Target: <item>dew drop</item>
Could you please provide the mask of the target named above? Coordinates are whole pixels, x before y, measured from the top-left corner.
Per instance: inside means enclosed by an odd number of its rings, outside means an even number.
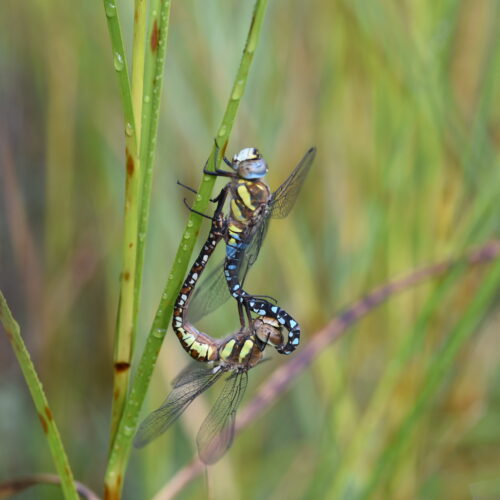
[[[221,137],[225,136],[227,131],[227,129],[226,125],[223,125],[220,129],[218,135]]]
[[[132,427],[128,426],[124,426],[123,429],[123,433],[127,436],[131,436],[134,431],[134,429]]]
[[[122,56],[117,52],[115,52],[114,57],[114,67],[117,72],[123,71],[124,63]]]
[[[113,18],[116,14],[116,8],[115,4],[111,2],[107,2],[105,6],[105,12],[107,17],[109,18]]]
[[[191,234],[188,230],[184,235],[183,238],[187,240],[189,240],[191,238]]]
[[[125,130],[125,134],[130,137],[133,135],[133,126],[128,121],[126,124]]]
[[[144,232],[140,232],[138,236],[141,243],[142,242],[145,240],[146,234]]]
[[[189,220],[187,224],[188,227],[192,227],[193,225],[193,221]]]
[[[235,85],[235,87],[231,96],[232,100],[239,100],[241,97],[243,93],[244,85],[244,80],[238,80],[238,81]]]
[[[144,101],[145,103],[149,103],[150,101],[151,100],[149,95],[145,95],[144,97]]]
[[[202,196],[199,194],[197,194],[196,197],[196,201],[200,201],[202,200]]]
[[[158,328],[153,331],[153,335],[157,338],[163,338],[165,335],[167,331],[165,328]]]

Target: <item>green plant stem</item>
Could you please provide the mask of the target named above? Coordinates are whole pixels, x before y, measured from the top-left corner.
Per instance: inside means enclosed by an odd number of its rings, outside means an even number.
[[[106,473],[106,486],[107,498],[119,499],[125,470],[138,421],[139,413],[143,403],[161,345],[169,324],[174,300],[182,283],[201,223],[201,217],[191,212],[187,224],[165,287],[142,355],[138,366],[137,373],[132,383],[130,392],[110,456]],[[252,20],[245,47],[225,112],[217,134],[218,142],[221,147],[220,155],[224,151],[248,77],[249,70],[262,25],[267,0],[256,0]],[[206,210],[215,180],[212,176],[204,176],[193,206],[199,211]],[[145,122],[142,133],[142,145],[146,144],[145,139]],[[209,165],[214,161],[215,147],[210,156]],[[143,112],[147,113],[145,105]]]
[[[115,335],[113,394],[110,442],[112,446],[118,422],[122,414],[128,389],[135,330],[136,308],[134,304],[137,256],[138,226],[138,221],[140,206],[139,191],[140,171],[140,161],[138,153],[138,144],[132,97],[128,75],[128,71],[117,8],[114,0],[105,0],[104,5],[113,52],[113,62],[119,81],[125,125],[125,179],[124,234],[122,253],[122,270],[120,276],[120,283],[119,302]],[[140,50],[134,47],[138,53]]]
[[[146,39],[146,22],[147,18],[146,11],[146,0],[135,0],[134,11],[134,28],[132,58],[132,101],[134,117],[137,118],[135,123],[136,131],[137,148],[140,152],[141,142],[141,131],[142,119],[141,121],[142,109],[144,74]],[[142,174],[142,170],[140,170],[139,174]]]
[[[373,496],[378,486],[389,470],[393,470],[397,460],[411,436],[413,430],[418,423],[420,417],[427,407],[432,398],[440,389],[442,380],[450,371],[453,362],[461,348],[479,325],[482,320],[496,293],[500,279],[500,262],[496,262],[485,277],[483,285],[475,294],[473,300],[456,326],[445,341],[441,350],[435,355],[422,387],[412,409],[402,423],[398,431],[393,438],[392,443],[386,447],[376,464],[370,480],[363,492],[356,498],[367,499]]]
[[[144,81],[144,89],[142,99],[142,107],[140,153],[143,170],[140,189],[141,204],[139,222],[139,236],[137,250],[136,287],[135,292],[136,314],[139,308],[146,239],[148,225],[154,163],[164,72],[171,1],[167,0],[163,2],[159,0],[152,0],[150,7],[150,18],[148,34],[144,39],[145,43]]]
[[[62,490],[65,498],[72,500],[78,500],[78,496],[72,471],[58,430],[41,383],[26,347],[21,336],[19,326],[13,317],[5,299],[5,298],[0,290],[0,320],[6,332],[8,339],[11,344],[26,381],[38,414],[44,432],[47,438],[54,463],[61,481]]]

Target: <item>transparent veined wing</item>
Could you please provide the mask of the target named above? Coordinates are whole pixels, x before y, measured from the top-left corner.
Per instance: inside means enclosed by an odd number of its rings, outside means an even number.
[[[217,399],[212,409],[202,424],[198,433],[196,440],[200,459],[206,464],[213,464],[222,456],[231,445],[234,437],[235,419],[236,413],[245,392],[248,381],[248,376],[246,372],[240,372],[228,377],[221,393]]]
[[[223,305],[231,296],[229,292],[224,271],[224,260],[222,260],[211,272],[200,280],[200,283],[195,290],[191,301],[188,308],[188,317],[190,321],[194,323]],[[248,270],[253,263],[248,262],[251,254],[244,253],[239,265],[238,270],[239,281],[243,286]]]
[[[271,199],[270,208],[271,213],[270,216],[274,218],[283,218],[287,216],[293,207],[314,159],[316,154],[316,148],[313,147],[309,149],[290,175],[273,194]]]
[[[316,148],[310,148],[289,176],[272,195],[268,205],[259,224],[255,226],[246,238],[247,246],[241,253],[238,269],[239,282],[243,285],[249,269],[256,261],[268,230],[270,218],[284,218],[290,213],[312,164],[316,153]],[[214,311],[228,300],[231,296],[229,292],[224,274],[224,260],[203,279],[195,291],[189,309],[188,318],[194,322]]]
[[[212,368],[205,366],[198,367],[189,367],[181,372],[174,380],[173,385],[174,387],[163,404],[158,409],[153,412],[141,423],[134,441],[134,447],[143,447],[157,437],[164,433],[181,415],[195,398],[205,391],[211,386],[220,378],[224,371],[220,370],[214,373]]]
[[[190,321],[194,323],[208,314],[216,310],[230,298],[230,294],[226,282],[224,271],[224,259],[219,264],[206,275],[202,277],[194,292],[188,307],[188,311],[187,315]]]
[[[252,232],[247,239],[248,245],[243,253],[243,257],[240,262],[239,274],[245,276],[249,269],[256,261],[268,230],[269,224],[271,218],[283,218],[287,216],[293,207],[314,159],[316,152],[316,148],[310,148],[289,176],[272,195],[268,205],[259,224],[254,227]]]

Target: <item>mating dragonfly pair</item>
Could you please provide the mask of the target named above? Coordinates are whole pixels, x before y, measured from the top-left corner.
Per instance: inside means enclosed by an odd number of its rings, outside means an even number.
[[[211,230],[206,241],[185,280],[178,295],[173,312],[173,328],[182,346],[191,357],[207,364],[185,369],[173,382],[173,389],[162,406],[149,415],[141,425],[135,440],[135,446],[143,446],[167,430],[197,396],[204,392],[226,373],[230,373],[222,391],[198,432],[197,441],[199,456],[204,463],[210,464],[216,462],[232,444],[236,411],[242,399],[248,380],[247,372],[261,361],[265,347],[270,344],[281,354],[290,354],[300,342],[300,328],[296,320],[282,308],[266,299],[271,297],[248,294],[243,288],[245,277],[257,258],[271,218],[283,218],[290,212],[313,161],[316,151],[314,147],[309,150],[284,183],[273,194],[263,179],[268,170],[267,164],[256,148],[246,148],[239,152],[231,161],[224,157],[224,161],[234,172],[204,167],[205,174],[232,178],[214,200],[217,204],[213,217],[204,216],[212,220]],[[241,326],[239,330],[223,339],[217,339],[197,329],[192,323],[222,305],[231,295],[237,302]],[[195,291],[195,287],[217,245],[222,240],[226,241],[226,255],[223,263],[214,270]],[[224,217],[223,208],[229,197],[229,214]],[[283,327],[289,332],[283,336]]]

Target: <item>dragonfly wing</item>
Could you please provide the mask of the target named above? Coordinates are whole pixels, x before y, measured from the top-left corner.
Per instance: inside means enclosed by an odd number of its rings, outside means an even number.
[[[188,309],[188,317],[190,321],[194,323],[215,310],[227,301],[230,297],[230,295],[224,274],[224,260],[204,278],[202,278],[194,293]]]
[[[248,237],[248,246],[241,254],[238,271],[239,281],[243,285],[249,269],[256,261],[268,229],[270,218],[285,218],[292,208],[314,159],[316,152],[315,148],[311,147],[287,179],[273,194],[267,210],[260,223],[253,228],[252,232]],[[194,323],[214,311],[227,301],[231,296],[228,289],[224,269],[224,260],[203,279],[194,292],[189,308],[188,319]]]
[[[224,454],[231,445],[234,437],[235,418],[237,410],[242,399],[248,382],[248,376],[246,372],[242,372],[228,378],[221,393],[217,399],[212,409],[202,424],[197,436],[197,444],[200,459],[206,464],[213,464]]]
[[[190,321],[194,323],[215,310],[226,302],[231,297],[224,272],[224,260],[204,278],[197,287],[188,308],[188,317]],[[248,270],[255,262],[266,234],[269,222],[269,217],[265,217],[261,223],[256,226],[248,237],[249,243],[246,249],[241,251],[239,263],[237,271],[240,283],[243,286]]]
[[[146,417],[146,419],[141,423],[134,441],[134,447],[143,447],[154,439],[162,434],[175,422],[191,403],[192,401],[217,381],[224,372],[221,369],[214,374],[213,369],[205,367],[196,367],[195,369],[187,370],[183,370],[180,374],[174,381],[174,388],[165,401],[159,408]]]
[[[316,153],[316,148],[313,147],[309,149],[302,159],[290,175],[272,195],[271,206],[271,216],[274,218],[283,218],[287,216],[291,210],[301,189],[305,179],[310,169]]]

